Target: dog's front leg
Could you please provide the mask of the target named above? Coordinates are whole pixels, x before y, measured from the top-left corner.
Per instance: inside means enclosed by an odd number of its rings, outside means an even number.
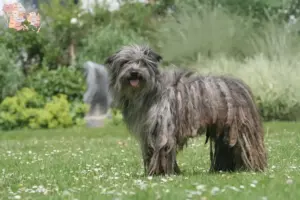
[[[177,165],[176,154],[176,149],[174,148],[170,149],[172,150],[165,149],[162,153],[161,162],[164,173],[169,175],[174,174],[180,174],[180,170],[178,164]]]
[[[154,151],[153,156],[152,156],[149,168],[149,175],[166,175],[179,174],[180,172],[180,170],[176,160],[176,150],[175,148],[171,149],[171,150],[166,147],[162,148],[160,150]]]
[[[157,120],[152,132],[149,136],[148,139],[152,145],[153,149],[151,160],[149,166],[149,175],[169,175],[178,173],[180,171],[176,161],[176,155],[177,151],[176,139],[174,134],[169,134],[174,132],[174,126],[172,126],[173,122],[169,119],[159,115],[156,120]]]
[[[142,154],[144,169],[145,176],[146,175],[150,174],[149,173],[149,167],[152,155],[153,155],[153,150],[149,145],[147,139],[148,138],[142,138],[140,142]]]
[[[142,155],[143,153],[143,161],[144,167],[144,171],[146,175],[149,173],[149,169],[151,158],[153,154],[153,150],[151,148],[145,147],[143,149]]]

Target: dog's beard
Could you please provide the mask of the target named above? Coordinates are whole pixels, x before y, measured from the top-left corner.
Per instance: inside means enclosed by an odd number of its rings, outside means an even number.
[[[137,96],[141,96],[147,93],[151,92],[155,83],[155,77],[151,77],[149,72],[146,70],[123,70],[125,71],[121,72],[117,78],[115,90],[120,93],[124,95],[121,96],[125,96],[130,99],[131,98],[136,98]]]

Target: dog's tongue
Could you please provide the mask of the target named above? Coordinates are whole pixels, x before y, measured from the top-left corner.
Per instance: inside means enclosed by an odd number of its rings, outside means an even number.
[[[138,87],[139,83],[139,80],[130,80],[130,82],[131,86],[136,87]]]

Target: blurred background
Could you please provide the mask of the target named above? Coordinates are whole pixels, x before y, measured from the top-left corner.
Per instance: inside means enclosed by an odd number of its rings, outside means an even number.
[[[20,1],[28,11],[37,11],[41,16],[41,27],[39,32],[31,31],[18,31],[8,28],[5,19],[1,15],[0,43],[0,129],[7,130],[23,128],[47,128],[68,127],[84,124],[83,118],[88,108],[82,101],[86,86],[83,70],[83,63],[89,60],[103,65],[104,59],[122,46],[134,43],[141,44],[148,44],[162,55],[164,59],[161,68],[173,63],[183,68],[190,68],[195,69],[202,73],[229,74],[236,76],[244,80],[252,88],[262,116],[265,121],[274,120],[294,121],[298,119],[300,111],[300,48],[299,27],[300,1],[294,0],[164,0],[133,1],[128,0],[87,1],[79,0],[25,0]],[[0,7],[8,1],[0,0]]]

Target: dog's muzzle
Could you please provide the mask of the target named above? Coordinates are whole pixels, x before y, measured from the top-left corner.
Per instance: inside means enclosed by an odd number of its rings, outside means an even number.
[[[143,79],[140,73],[136,71],[132,71],[132,73],[131,71],[128,79],[129,83],[132,87],[139,87],[140,83],[141,80]]]

